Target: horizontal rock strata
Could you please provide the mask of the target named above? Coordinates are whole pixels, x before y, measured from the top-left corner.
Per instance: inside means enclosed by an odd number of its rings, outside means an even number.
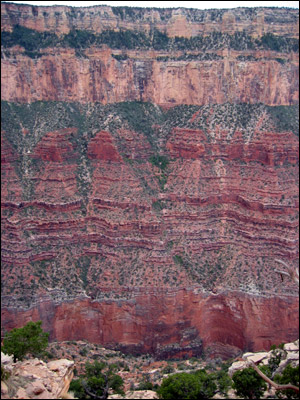
[[[2,3],[1,91],[2,101],[1,161],[2,281],[2,332],[31,320],[41,319],[54,340],[85,339],[130,352],[151,352],[158,358],[200,355],[204,349],[210,356],[229,358],[244,350],[268,350],[271,344],[295,340],[298,336],[298,288],[293,281],[276,273],[278,258],[295,270],[299,256],[299,137],[299,110],[298,10],[265,8],[227,10],[149,9],[100,6],[77,9],[63,6],[39,7]]]

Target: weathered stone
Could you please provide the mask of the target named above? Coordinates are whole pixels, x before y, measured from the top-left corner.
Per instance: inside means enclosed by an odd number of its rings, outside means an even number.
[[[45,391],[46,389],[42,382],[40,381],[34,381],[26,388],[26,392],[29,396],[38,395]]]
[[[23,388],[19,388],[16,393],[16,397],[14,398],[19,399],[30,399],[30,398],[27,393],[25,389]]]
[[[2,351],[1,354],[1,365],[8,365],[13,363],[13,356],[5,354]]]
[[[125,394],[125,398],[128,399],[158,399],[158,396],[156,392],[151,390],[142,390],[140,391],[127,391]],[[114,394],[108,396],[108,399],[120,399],[124,398],[122,395]]]
[[[255,354],[247,353],[243,355],[243,359],[246,361],[252,361],[256,364],[268,358],[269,354],[266,352],[260,352]]]
[[[288,351],[288,352],[292,351],[299,352],[299,340],[296,341],[292,343],[286,343],[284,346],[284,350]]]
[[[7,395],[8,393],[8,388],[5,382],[1,380],[1,394],[3,395]]]
[[[28,398],[43,399],[55,399],[60,398],[65,395],[68,391],[71,380],[72,382],[73,374],[74,362],[67,360],[55,360],[51,362],[50,367],[43,361],[36,359],[32,359],[14,364],[11,376],[8,379],[7,385],[8,385],[16,389],[16,398]],[[8,391],[6,391],[4,386],[3,398],[8,399]]]

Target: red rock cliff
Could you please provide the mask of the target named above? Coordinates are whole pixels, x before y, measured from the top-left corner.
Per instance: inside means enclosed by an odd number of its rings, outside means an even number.
[[[214,356],[231,357],[239,350],[268,350],[270,345],[298,338],[298,287],[287,278],[283,283],[275,271],[277,258],[296,268],[299,255],[298,224],[299,199],[298,186],[299,179],[298,102],[298,53],[257,48],[240,50],[223,47],[200,52],[195,50],[111,49],[106,46],[93,46],[80,50],[61,46],[40,49],[38,56],[18,45],[2,48],[1,216],[2,220],[2,331],[19,326],[31,319],[41,319],[55,340],[87,339],[109,346],[136,352],[152,352],[158,357],[199,355],[204,348]],[[178,9],[160,12],[153,10],[142,12],[135,25],[142,31],[149,32],[150,20],[172,37],[177,32],[188,38],[201,33],[208,35],[217,27],[221,32],[230,34],[244,29],[255,38],[269,32],[282,36],[283,43],[297,36],[297,11],[260,9],[223,11],[219,14]],[[39,31],[49,31],[64,34],[72,28],[94,31],[112,29],[133,28],[132,16],[110,7],[84,8],[81,12],[65,7],[44,8],[2,3],[2,30],[8,34],[16,23]]]
[[[298,10],[288,9],[278,9],[275,14],[273,8],[259,8],[251,9],[247,8],[215,10],[202,10],[181,8],[169,9],[134,8],[102,6],[76,8],[64,6],[40,7],[28,5],[18,5],[10,3],[1,3],[1,30],[10,30],[13,24],[17,24],[40,31],[50,31],[62,34],[74,29],[78,29],[99,32],[108,29],[118,30],[123,29],[135,29],[148,32],[155,25],[159,30],[164,31],[170,36],[181,36],[188,37],[218,31],[226,33],[233,33],[239,31],[245,31],[251,35],[258,36],[270,32],[295,38],[299,32],[299,17]]]
[[[284,105],[297,104],[299,92],[298,83],[299,61],[292,55],[263,52],[256,53],[257,61],[239,61],[238,56],[242,53],[234,52],[226,53],[220,60],[210,61],[158,61],[157,57],[164,53],[135,52],[129,59],[120,62],[113,58],[111,50],[89,49],[85,58],[77,58],[73,50],[53,50],[35,61],[17,52],[14,56],[1,61],[2,71],[1,76],[2,100],[21,102],[46,101],[69,101],[111,103],[125,101],[142,100],[162,105],[223,103],[228,101],[252,103],[263,103],[271,105]],[[284,64],[275,59],[280,56],[291,60]]]

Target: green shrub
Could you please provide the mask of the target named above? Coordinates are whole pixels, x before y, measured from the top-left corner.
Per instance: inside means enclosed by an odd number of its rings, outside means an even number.
[[[14,356],[14,363],[18,359],[19,361],[23,360],[25,355],[29,353],[37,357],[48,345],[49,333],[44,332],[41,327],[42,321],[33,322],[31,321],[21,328],[15,328],[6,334],[3,341],[2,352]]]
[[[265,381],[260,377],[254,369],[250,368],[248,368],[235,372],[232,378],[233,382],[232,386],[238,396],[243,398],[250,399],[260,399],[267,387]]]
[[[155,155],[150,157],[150,162],[154,165],[161,169],[161,170],[165,170],[167,167],[169,163],[169,161],[167,157],[162,155]]]
[[[217,388],[214,382],[212,377],[208,375],[205,371],[198,371],[192,374],[186,373],[181,373],[175,374],[163,380],[161,385],[157,391],[160,398],[165,399],[189,399],[210,398],[215,394]]]
[[[169,374],[174,372],[175,370],[173,366],[171,365],[167,365],[167,366],[163,368],[161,372],[164,374]]]
[[[136,390],[153,390],[153,386],[152,382],[145,380],[143,380],[143,381],[139,383],[138,388],[137,386]]]
[[[112,57],[119,61],[123,61],[128,59],[128,55],[126,54],[119,54],[121,55],[116,54],[112,54]]]
[[[17,45],[24,47],[26,51],[30,52],[34,52],[42,48],[54,46],[59,42],[57,35],[49,32],[39,32],[19,25],[15,25],[12,32],[5,32],[1,33],[1,45],[6,48],[11,47]]]
[[[73,379],[70,385],[70,389],[69,390],[74,392],[75,397],[80,399],[93,398],[107,398],[109,389],[116,393],[125,394],[122,388],[123,384],[123,379],[119,375],[115,374],[115,366],[106,364],[102,362],[95,361],[92,364],[88,362],[85,365],[85,373],[76,379]]]
[[[11,373],[9,371],[5,370],[4,366],[1,365],[1,381],[5,381],[6,380],[10,377]]]
[[[295,386],[299,387],[299,365],[295,367],[293,367],[289,364],[283,371],[281,375],[277,374],[274,378],[274,381],[279,384],[291,384]],[[286,398],[288,399],[299,398],[299,393],[289,389],[290,390],[276,391],[277,398]]]
[[[23,46],[27,52],[37,52],[39,49],[58,45],[78,49],[83,49],[93,45],[100,45],[104,44],[113,49],[137,49],[141,48],[148,49],[152,48],[156,50],[196,50],[201,51],[202,55],[184,55],[182,59],[200,59],[206,59],[217,59],[221,56],[205,54],[206,50],[229,48],[236,50],[258,49],[263,48],[273,50],[279,52],[299,52],[299,43],[298,39],[279,36],[268,33],[259,38],[255,39],[249,35],[244,31],[240,32],[236,32],[232,35],[225,33],[215,31],[205,36],[201,35],[193,36],[189,38],[181,37],[170,38],[167,34],[156,29],[152,30],[147,34],[143,32],[132,30],[122,30],[118,31],[110,30],[105,30],[98,34],[84,30],[73,29],[67,34],[60,37],[53,33],[47,32],[39,32],[19,25],[15,25],[12,32],[3,31],[1,35],[1,44],[4,48],[8,48],[17,45]],[[124,11],[124,9],[120,9],[119,14],[122,18],[132,11]],[[37,53],[28,53],[29,57],[38,56]],[[278,58],[278,62],[282,62],[282,58]]]

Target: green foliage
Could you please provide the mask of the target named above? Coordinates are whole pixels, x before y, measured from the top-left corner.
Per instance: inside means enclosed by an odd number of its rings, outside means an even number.
[[[267,109],[273,121],[275,126],[280,132],[284,131],[288,131],[292,132],[297,136],[299,136],[299,105],[292,105],[290,106],[266,106]]]
[[[247,368],[242,370],[235,372],[232,378],[233,382],[232,386],[238,396],[243,398],[250,399],[260,399],[267,387],[267,386],[263,379],[259,376],[255,370],[251,368]]]
[[[123,61],[128,59],[128,55],[126,54],[118,54],[120,55],[116,54],[112,54],[112,57],[119,61]]]
[[[96,37],[92,32],[72,29],[68,34],[64,35],[62,43],[63,46],[78,49],[80,49],[89,47],[95,43]]]
[[[142,380],[144,381],[140,382],[136,390],[153,390],[153,385],[151,381],[147,380]]]
[[[81,381],[81,379],[73,379],[70,384],[69,391],[71,391],[74,393],[75,397],[79,399],[83,399],[86,398],[85,391]]]
[[[272,350],[270,360],[269,358],[268,366],[272,375],[276,370],[278,368],[282,358],[282,356],[284,352],[279,348],[277,349]]]
[[[269,365],[263,365],[259,366],[259,368],[267,377],[272,378],[272,373],[271,369]]]
[[[175,370],[173,366],[171,365],[167,365],[167,366],[163,368],[161,372],[164,374],[169,374],[174,372]]]
[[[114,105],[114,110],[118,116],[127,121],[130,128],[137,132],[142,133],[145,135],[152,146],[156,146],[156,136],[152,125],[162,122],[164,118],[162,111],[157,107],[152,104],[139,101],[133,101],[131,102],[125,102],[119,103]]]
[[[150,162],[154,165],[161,169],[161,170],[165,170],[167,167],[169,163],[169,161],[167,157],[162,155],[155,155],[150,157]]]
[[[283,371],[281,375],[277,374],[274,378],[274,381],[279,384],[291,384],[299,387],[299,365],[295,367],[293,367],[289,364]],[[276,394],[278,398],[286,398],[288,399],[299,398],[299,394],[292,390],[284,390],[282,391],[277,391]]]
[[[163,50],[167,49],[171,40],[167,35],[167,34],[160,31],[156,29],[155,28],[152,34],[152,47],[156,50]],[[151,37],[151,33],[150,31],[150,35]]]
[[[184,263],[184,261],[181,255],[175,255],[173,258],[175,263],[181,265],[185,264]]]
[[[70,391],[73,391],[76,397],[76,398],[83,399],[97,398],[98,397],[107,398],[109,389],[110,389],[116,393],[124,394],[122,387],[123,385],[123,380],[120,376],[115,373],[116,365],[109,365],[103,362],[94,361],[94,363],[87,362],[85,366],[85,374],[81,375],[76,379],[73,379],[70,385]]]
[[[29,52],[34,52],[40,50],[38,49],[54,46],[58,43],[59,39],[55,34],[47,32],[38,32],[34,30],[19,25],[15,25],[12,32],[5,32],[1,33],[1,46],[8,48],[17,45],[24,47],[25,50]]]
[[[205,397],[211,398],[216,392],[217,387],[214,382],[212,377],[203,370],[200,370],[195,373],[191,374],[187,373],[181,373],[175,374],[163,380],[161,385],[157,391],[160,398],[165,399],[197,399]]]
[[[10,377],[11,373],[9,371],[5,370],[4,366],[1,365],[1,381],[5,381],[6,380]]]
[[[225,396],[227,395],[228,390],[232,387],[232,383],[233,383],[231,379],[228,375],[224,370],[220,370],[222,371],[215,372],[213,375],[214,378],[218,388],[218,392]]]
[[[104,44],[108,45],[111,49],[127,49],[146,48],[150,48],[150,42],[149,37],[142,32],[127,30],[115,31],[111,30],[107,30],[96,36],[96,40],[95,40],[97,44]]]
[[[288,38],[267,33],[260,38],[255,39],[249,35],[244,31],[240,32],[236,32],[232,35],[225,33],[215,31],[207,35],[199,35],[188,38],[182,37],[170,38],[167,34],[156,29],[150,30],[149,34],[134,30],[122,30],[118,31],[110,30],[105,30],[98,34],[89,31],[74,29],[67,34],[60,37],[53,33],[45,32],[39,32],[16,24],[12,32],[3,31],[1,35],[1,45],[5,48],[9,48],[16,45],[20,45],[30,52],[35,52],[42,48],[58,45],[78,49],[84,49],[92,45],[100,46],[104,44],[113,49],[137,49],[141,48],[148,49],[152,48],[156,50],[198,50],[202,52],[215,49],[230,48],[236,50],[258,49],[261,48],[273,50],[279,52],[299,52],[299,41],[294,38]],[[134,17],[134,12],[129,9],[114,7],[113,12],[117,13],[122,19],[126,16]],[[76,17],[75,12],[73,17]]]
[[[153,209],[157,211],[160,211],[165,208],[165,204],[162,200],[158,200],[152,203],[152,205]]]
[[[17,359],[19,360],[23,360],[24,356],[29,353],[37,357],[48,345],[48,341],[49,333],[44,332],[41,327],[42,321],[33,322],[31,321],[21,328],[15,328],[6,334],[3,341],[2,351],[7,354],[13,355],[15,363]]]
[[[268,49],[279,52],[299,52],[299,40],[298,40],[294,38],[287,38],[282,36],[278,36],[271,33],[265,33],[259,40],[258,38],[258,42],[263,48]]]

